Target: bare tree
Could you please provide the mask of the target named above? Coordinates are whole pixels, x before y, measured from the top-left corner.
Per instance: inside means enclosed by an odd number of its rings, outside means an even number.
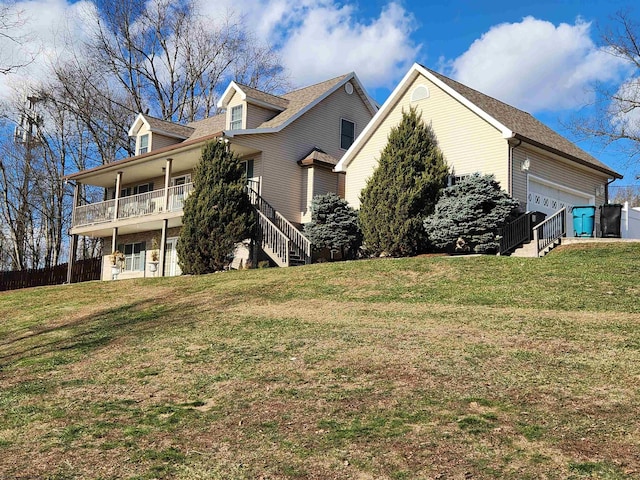
[[[14,72],[18,69],[31,63],[34,58],[33,53],[25,53],[21,48],[28,39],[28,35],[20,31],[26,25],[26,20],[23,11],[17,8],[13,2],[0,3],[0,40],[3,44],[0,48],[0,74],[7,75]],[[15,54],[16,50],[22,51],[20,55]]]
[[[573,122],[570,126],[574,133],[583,138],[591,138],[601,141],[605,146],[616,142],[625,154],[632,160],[640,154],[640,23],[632,17],[628,10],[615,14],[613,26],[602,34],[603,50],[619,59],[628,66],[630,73],[627,79],[621,85],[613,87],[602,84],[597,85],[595,91],[596,97],[594,114],[587,118],[581,118]]]

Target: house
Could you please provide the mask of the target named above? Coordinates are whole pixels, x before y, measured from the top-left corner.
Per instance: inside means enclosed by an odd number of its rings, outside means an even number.
[[[218,105],[222,114],[184,125],[158,119],[145,114],[138,115],[128,132],[135,140],[135,156],[69,175],[66,179],[76,184],[71,231],[73,253],[80,235],[105,239],[102,279],[112,279],[112,271],[108,257],[116,249],[124,254],[123,268],[118,271],[118,278],[150,276],[151,244],[156,238],[160,252],[156,275],[177,275],[181,273],[176,252],[176,245],[182,223],[184,201],[192,190],[192,172],[200,157],[202,147],[209,141],[224,141],[239,157],[246,171],[248,192],[259,216],[261,253],[280,266],[310,262],[310,243],[300,231],[302,224],[310,220],[310,202],[315,195],[331,192],[342,193],[344,176],[332,171],[338,161],[376,113],[378,107],[369,97],[355,74],[351,73],[281,95],[274,95],[232,82],[222,95]],[[79,185],[88,185],[104,188],[106,201],[82,204]],[[239,251],[238,256],[249,254]]]
[[[538,211],[550,216],[564,208],[569,213],[573,205],[598,205],[606,202],[609,182],[622,176],[534,118],[529,114],[448,78],[419,64],[414,64],[369,124],[336,166],[335,170],[345,174],[345,199],[355,208],[359,207],[359,195],[376,166],[390,129],[399,124],[404,110],[414,107],[421,113],[424,121],[430,123],[449,166],[454,171],[454,179],[477,172],[494,175],[506,192],[519,201],[523,211]],[[573,235],[571,214],[565,216],[567,235]]]

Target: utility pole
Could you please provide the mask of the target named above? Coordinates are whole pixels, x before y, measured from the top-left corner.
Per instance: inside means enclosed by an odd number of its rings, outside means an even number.
[[[29,226],[33,226],[32,210],[30,206],[30,187],[32,183],[32,172],[33,150],[40,142],[39,127],[42,122],[42,118],[37,112],[36,105],[39,100],[38,96],[26,94],[25,106],[20,115],[20,120],[14,131],[14,139],[15,143],[23,146],[25,154],[22,184],[18,188],[18,204],[16,210],[15,246],[14,270],[22,270],[27,268],[28,233]],[[31,262],[32,268],[37,268],[39,261],[39,255],[33,247]]]

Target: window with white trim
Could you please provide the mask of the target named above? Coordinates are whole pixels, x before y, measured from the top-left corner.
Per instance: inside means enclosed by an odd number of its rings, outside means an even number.
[[[341,149],[347,150],[353,143],[355,138],[355,123],[351,121],[345,119],[341,119]]]
[[[238,130],[242,129],[242,125],[243,107],[242,105],[232,106],[231,111],[230,126],[230,130]]]
[[[149,134],[145,134],[141,136],[140,135],[139,140],[138,155],[140,155],[148,152],[149,150]]]
[[[135,243],[131,243],[118,246],[118,250],[124,254],[124,271],[144,271],[145,267],[146,247],[146,242],[139,242]]]

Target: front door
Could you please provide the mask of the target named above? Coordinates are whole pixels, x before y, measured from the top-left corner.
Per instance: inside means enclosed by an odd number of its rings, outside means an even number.
[[[178,258],[176,249],[178,237],[173,237],[167,239],[165,247],[165,276],[178,276],[182,274],[180,267],[178,263]]]

